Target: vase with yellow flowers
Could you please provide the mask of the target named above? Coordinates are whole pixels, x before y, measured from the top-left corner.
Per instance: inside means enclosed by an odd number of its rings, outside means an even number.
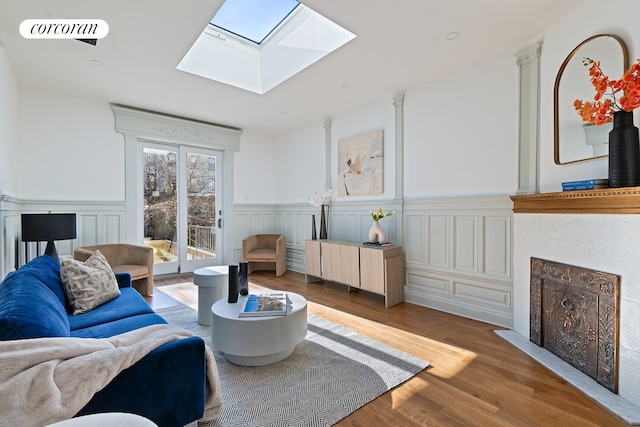
[[[369,231],[368,238],[369,243],[381,243],[379,244],[387,243],[387,239],[386,234],[383,228],[379,225],[379,220],[388,216],[395,214],[395,211],[390,211],[385,213],[382,208],[375,211],[370,209],[370,213],[372,217],[372,225]]]
[[[609,134],[609,187],[621,187],[640,186],[640,148],[638,128],[633,124],[633,110],[640,106],[640,59],[627,70],[619,80],[612,80],[603,73],[599,61],[584,57],[583,64],[589,67],[589,74],[591,82],[596,92],[592,101],[574,100],[574,106],[583,121],[593,124],[598,125],[613,121],[613,128]]]

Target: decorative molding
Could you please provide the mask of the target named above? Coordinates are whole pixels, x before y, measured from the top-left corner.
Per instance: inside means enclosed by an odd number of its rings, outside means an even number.
[[[527,47],[520,51],[515,54],[517,58],[516,63],[519,67],[538,59],[541,55],[542,46],[543,42],[538,40],[534,45]]]
[[[214,144],[217,139],[215,136],[196,131],[192,129],[172,127],[170,126],[159,126],[153,126],[152,129],[153,130],[160,134],[174,138],[179,139],[191,141],[204,142]]]
[[[111,107],[115,115],[115,125],[116,131],[130,138],[147,138],[155,141],[177,143],[202,147],[226,150],[239,150],[239,139],[243,130],[214,124],[135,108],[112,104]]]
[[[572,191],[510,196],[513,202],[513,213],[574,214],[640,214],[640,187],[625,187],[623,188],[610,188],[595,190]]]

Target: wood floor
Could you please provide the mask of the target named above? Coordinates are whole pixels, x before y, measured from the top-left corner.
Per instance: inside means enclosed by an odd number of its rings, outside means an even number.
[[[628,425],[526,355],[504,341],[492,332],[499,327],[406,303],[385,309],[382,297],[362,291],[349,292],[344,286],[327,282],[305,283],[303,274],[289,271],[282,278],[275,277],[273,272],[257,272],[250,275],[250,288],[280,289],[299,293],[307,298],[309,311],[430,362],[430,367],[403,384],[379,397],[337,424],[341,426],[622,426]],[[190,274],[178,277],[156,280],[156,293],[147,299],[153,307],[157,308],[183,303],[197,308],[197,289]]]

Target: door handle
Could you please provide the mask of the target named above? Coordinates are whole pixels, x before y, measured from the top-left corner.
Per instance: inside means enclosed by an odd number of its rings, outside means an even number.
[[[219,218],[217,224],[218,228],[220,228],[221,230],[222,226],[222,220],[223,219]]]

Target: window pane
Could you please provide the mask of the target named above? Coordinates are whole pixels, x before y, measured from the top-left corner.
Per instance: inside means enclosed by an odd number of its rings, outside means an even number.
[[[145,148],[143,152],[144,160],[144,231],[145,245],[153,247],[155,263],[161,263],[175,261],[178,253],[177,234],[177,153],[173,151],[151,149]]]
[[[211,24],[258,44],[260,44],[299,4],[296,0],[226,0],[213,18]]]
[[[215,157],[201,154],[187,153],[187,180],[188,184],[187,193],[187,260],[215,258],[216,254],[216,199],[215,182],[216,176]]]

